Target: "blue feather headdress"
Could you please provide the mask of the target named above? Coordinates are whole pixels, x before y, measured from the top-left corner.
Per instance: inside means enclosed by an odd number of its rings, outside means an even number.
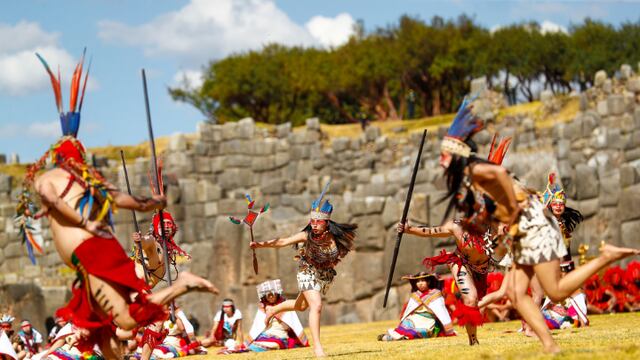
[[[477,118],[472,112],[472,103],[476,98],[475,96],[471,98],[465,97],[449,129],[447,134],[442,141],[440,150],[465,157],[469,157],[471,153],[471,148],[465,143],[472,135],[481,130],[483,126],[482,121]]]
[[[311,219],[322,220],[329,220],[334,206],[330,204],[329,200],[327,200],[322,204],[322,200],[328,189],[330,184],[330,180],[325,186],[323,190],[318,198],[312,202],[311,211],[310,215]]]

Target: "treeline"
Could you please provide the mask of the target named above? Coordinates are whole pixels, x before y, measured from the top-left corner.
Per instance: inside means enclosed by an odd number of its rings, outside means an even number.
[[[383,120],[436,115],[455,111],[463,96],[468,92],[471,79],[485,75],[493,88],[504,93],[512,104],[518,99],[534,100],[535,88],[541,84],[556,93],[565,93],[575,89],[584,89],[592,83],[595,72],[602,69],[611,74],[623,63],[636,64],[640,58],[640,22],[623,24],[617,27],[601,22],[588,19],[569,28],[568,33],[541,31],[540,25],[534,22],[515,24],[492,31],[479,25],[471,18],[463,15],[453,21],[435,17],[429,22],[408,16],[402,16],[397,24],[365,34],[360,23],[348,43],[333,49],[287,47],[275,44],[266,46],[261,50],[237,54],[210,63],[205,72],[203,86],[194,89],[187,84],[168,90],[174,99],[192,104],[213,121],[226,122],[248,117],[267,123],[301,122],[308,117],[317,116],[325,123],[353,122],[363,118]]]

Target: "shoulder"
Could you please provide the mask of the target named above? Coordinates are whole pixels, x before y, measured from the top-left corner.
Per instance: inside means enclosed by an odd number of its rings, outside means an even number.
[[[219,318],[221,314],[221,311],[217,311],[214,316],[214,320],[220,319]]]
[[[240,310],[236,309],[235,314],[234,312],[234,317],[238,319],[241,319],[242,318],[242,314]]]

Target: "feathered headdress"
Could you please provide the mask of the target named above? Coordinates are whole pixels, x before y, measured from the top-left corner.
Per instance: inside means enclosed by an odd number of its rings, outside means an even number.
[[[488,157],[488,160],[494,164],[501,165],[508,150],[511,143],[512,139],[511,137],[506,137],[501,139],[496,147],[496,141],[499,134],[497,132],[493,137]]]
[[[330,204],[329,200],[325,200],[322,204],[322,200],[328,189],[330,184],[330,180],[325,186],[320,195],[317,199],[312,202],[311,211],[310,215],[311,219],[322,220],[329,220],[334,206]]]
[[[63,109],[62,101],[61,82],[60,72],[58,68],[57,78],[44,58],[40,54],[36,53],[36,55],[45,68],[50,78],[55,98],[56,106],[60,116],[60,120],[63,136],[70,136],[77,137],[80,121],[80,114],[82,107],[91,64],[89,64],[82,86],[82,91],[78,100],[78,97],[81,86],[84,61],[86,51],[86,47],[79,62],[76,66],[71,80],[70,95],[69,111],[65,113]]]
[[[472,112],[472,102],[476,97],[471,98],[465,97],[447,133],[443,139],[441,145],[441,151],[444,151],[464,157],[469,157],[471,153],[471,148],[464,142],[470,138],[469,137],[482,129],[483,123]]]
[[[8,314],[3,314],[1,318],[0,319],[0,323],[12,323],[15,319],[14,317]]]
[[[555,182],[556,178],[556,174],[552,172],[548,175],[548,183],[546,189],[542,195],[543,199],[543,203],[547,206],[552,202],[558,201],[559,202],[566,203],[566,195],[564,191],[560,186],[560,185]]]

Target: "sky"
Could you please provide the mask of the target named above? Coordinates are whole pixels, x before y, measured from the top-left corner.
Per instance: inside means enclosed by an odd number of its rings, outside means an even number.
[[[182,1],[68,0],[62,1],[22,0],[4,3],[0,15],[0,154],[18,153],[22,162],[35,161],[60,135],[59,119],[48,77],[34,54],[39,52],[54,70],[60,68],[63,80],[64,110],[68,110],[69,82],[73,69],[85,46],[92,61],[90,77],[82,111],[79,137],[87,147],[138,143],[147,140],[146,119],[140,71],[146,69],[155,136],[195,132],[197,123],[205,119],[201,113],[189,105],[173,101],[166,90],[187,78],[192,85],[197,85],[204,65],[230,54],[260,48],[269,42],[318,47],[335,47],[347,41],[356,21],[363,21],[366,30],[393,25],[403,13],[427,20],[436,15],[451,19],[465,13],[489,29],[528,20],[539,21],[547,31],[566,31],[571,25],[589,17],[616,25],[640,19],[640,1],[559,1],[403,0],[388,1],[376,0],[196,0]]]

